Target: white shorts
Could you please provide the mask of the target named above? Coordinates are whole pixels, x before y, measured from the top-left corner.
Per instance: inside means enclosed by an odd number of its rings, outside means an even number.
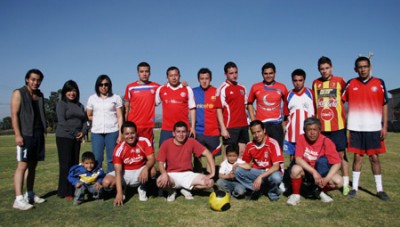
[[[179,188],[183,188],[191,190],[193,187],[192,183],[195,178],[202,174],[191,172],[193,171],[188,171],[184,172],[171,172],[167,174],[172,178],[175,183],[175,184],[174,188],[178,189]]]
[[[123,184],[126,185],[134,187],[138,186],[141,184],[138,179],[139,176],[142,170],[145,166],[145,165],[140,168],[135,170],[123,170],[123,174],[122,172],[123,178]],[[111,175],[115,177],[115,171],[113,171],[109,173],[106,175]]]

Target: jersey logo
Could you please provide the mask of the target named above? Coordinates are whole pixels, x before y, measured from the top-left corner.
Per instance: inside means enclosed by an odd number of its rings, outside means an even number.
[[[240,90],[241,95],[245,95],[245,91],[244,90]]]
[[[185,92],[181,92],[180,95],[182,97],[186,97],[186,93]]]
[[[149,91],[153,94],[156,92],[154,91],[156,90],[152,89]]]
[[[372,92],[377,92],[378,90],[379,89],[375,86],[374,86],[371,88]]]
[[[267,101],[268,94],[267,94],[263,97],[263,101],[266,106],[274,106],[275,104],[275,102],[271,103]]]

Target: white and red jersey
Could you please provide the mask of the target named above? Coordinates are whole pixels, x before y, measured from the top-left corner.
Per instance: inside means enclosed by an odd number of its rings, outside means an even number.
[[[310,166],[314,168],[318,158],[324,155],[327,157],[329,164],[334,164],[341,163],[341,160],[339,154],[336,150],[335,144],[328,138],[322,134],[320,134],[317,140],[312,144],[307,141],[305,135],[300,135],[297,141],[296,146],[295,157],[299,157],[306,161]]]
[[[278,123],[282,122],[284,117],[283,110],[283,106],[286,105],[285,103],[282,105],[282,101],[285,102],[285,101],[284,98],[288,91],[285,85],[278,82],[274,82],[270,85],[268,85],[264,82],[260,82],[253,85],[250,91],[249,96],[247,102],[250,104],[257,100],[256,115],[256,119],[265,122]]]
[[[136,81],[127,85],[125,90],[124,101],[129,103],[130,108],[128,113],[127,120],[135,123],[138,128],[154,128],[155,124],[155,94],[157,89],[160,85],[154,82],[150,82],[146,84],[141,84]]]
[[[247,99],[246,92],[246,88],[242,85],[237,83],[233,83],[229,81],[225,81],[217,90],[217,104],[216,102],[217,108],[223,109],[223,113],[224,123],[226,128],[235,128],[248,126],[246,111]]]
[[[276,163],[283,163],[284,159],[283,154],[277,141],[270,137],[266,136],[264,144],[258,146],[252,141],[247,144],[245,150],[243,154],[242,160],[248,163],[252,162],[252,168],[268,170],[270,168]]]
[[[383,106],[387,104],[387,91],[383,80],[373,77],[366,81],[362,81],[358,78],[351,79],[347,83],[342,98],[344,101],[348,102],[348,108],[347,129],[353,131],[365,132],[372,131],[379,131],[382,129],[383,111]]]
[[[176,122],[181,121],[185,122],[189,128],[190,126],[188,118],[189,113],[189,109],[194,109],[196,106],[192,89],[188,86],[184,86],[181,84],[176,87],[172,87],[169,83],[166,85],[162,85],[157,89],[155,99],[156,105],[159,105],[162,101],[162,130],[173,131],[173,127]],[[194,118],[190,120],[195,120]]]
[[[288,111],[288,117],[288,121],[286,127],[285,140],[292,143],[296,143],[296,139],[299,135],[304,134],[303,128],[304,124],[304,120],[310,117],[314,116],[315,112],[314,106],[313,93],[311,89],[305,87],[302,92],[298,92],[291,90],[285,98],[287,104],[287,108],[285,108],[285,111]]]
[[[135,170],[140,168],[147,163],[147,156],[154,154],[154,150],[150,141],[146,138],[142,137],[138,137],[136,142],[134,146],[129,145],[124,141],[121,142],[115,147],[113,155],[113,164],[121,164],[124,170]]]

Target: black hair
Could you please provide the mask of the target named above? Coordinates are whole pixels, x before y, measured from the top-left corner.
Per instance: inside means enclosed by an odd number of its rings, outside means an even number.
[[[82,162],[86,161],[87,160],[97,161],[95,159],[95,155],[91,152],[89,151],[87,151],[83,153],[81,157]]]
[[[330,64],[328,65],[332,66],[332,63],[330,58],[323,56],[319,58],[318,63],[318,70],[320,66],[320,65],[325,64]]]
[[[237,68],[237,66],[234,62],[230,61],[226,63],[224,67],[224,72],[227,73],[229,68]]]
[[[265,127],[262,121],[258,120],[254,120],[250,122],[250,128],[251,128],[257,125],[261,125],[260,126],[262,129],[263,131],[265,128]]]
[[[139,71],[139,67],[148,67],[150,71],[150,65],[146,62],[140,62],[137,66],[137,71]]]
[[[276,69],[275,65],[271,62],[266,62],[268,63],[265,63],[262,67],[261,73],[263,74],[264,70],[270,68],[275,72],[273,73],[276,73]]]
[[[232,143],[233,144],[229,144],[225,146],[225,151],[226,155],[229,153],[233,153],[233,152],[237,154],[238,156],[239,154],[239,148],[238,144]]]
[[[296,69],[292,72],[291,76],[293,80],[294,76],[303,76],[304,80],[306,79],[306,74],[304,70],[302,69]]]
[[[72,100],[72,102],[77,103],[79,103],[80,93],[78,86],[76,82],[72,80],[68,80],[64,85],[62,89],[61,95],[61,99],[66,102],[66,100],[67,102],[66,93],[75,89],[77,93],[75,100]]]
[[[167,77],[169,72],[169,71],[176,70],[177,70],[180,77],[180,72],[179,68],[175,66],[172,66],[168,68],[166,72]]]
[[[210,82],[212,79],[212,74],[211,70],[210,70],[207,68],[202,68],[198,71],[197,75],[198,77],[198,81],[200,78],[200,74],[209,74],[210,76]]]
[[[30,77],[30,76],[32,73],[35,74],[39,75],[41,81],[43,81],[44,77],[43,73],[38,69],[31,69],[26,73],[25,78],[25,83],[27,86],[27,82],[26,79],[27,81]]]
[[[126,128],[131,127],[135,129],[136,133],[137,131],[137,127],[135,123],[131,121],[126,121],[121,125],[121,129],[120,130],[122,134],[124,130],[124,128]]]
[[[104,74],[103,74],[99,76],[96,81],[95,86],[95,90],[97,95],[100,96],[100,92],[99,87],[101,84],[103,80],[107,80],[109,85],[108,86],[108,96],[110,97],[113,95],[112,90],[112,84],[111,80],[108,75]]]
[[[187,131],[188,127],[186,123],[182,121],[179,121],[174,124],[174,129],[173,127],[174,131],[179,127],[185,127]]]
[[[370,66],[371,65],[370,60],[369,58],[362,56],[361,56],[357,58],[355,62],[355,68],[359,67],[358,66],[358,63],[362,61],[367,61],[368,62],[368,66]]]

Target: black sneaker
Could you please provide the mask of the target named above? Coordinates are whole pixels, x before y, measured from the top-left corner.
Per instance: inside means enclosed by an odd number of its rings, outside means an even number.
[[[385,201],[389,201],[390,199],[387,194],[383,191],[381,191],[377,193],[377,197],[382,200]]]
[[[347,197],[348,199],[352,199],[356,197],[357,191],[358,190],[353,189],[348,193]]]

